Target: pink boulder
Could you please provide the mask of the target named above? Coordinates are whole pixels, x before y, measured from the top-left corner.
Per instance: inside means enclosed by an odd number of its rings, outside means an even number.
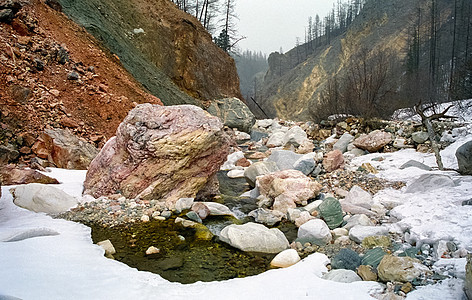
[[[333,150],[326,155],[323,160],[323,166],[326,171],[327,172],[331,172],[335,170],[344,168],[344,157],[341,151],[339,150]]]
[[[376,152],[380,150],[385,146],[391,142],[392,142],[393,138],[390,133],[378,130],[376,130],[366,135],[362,135],[358,138],[354,140],[354,145],[358,148],[371,152]]]
[[[165,200],[167,207],[173,208],[178,198],[192,198],[201,190],[218,170],[225,160],[229,152],[229,139],[223,130],[223,126],[219,119],[210,115],[200,108],[191,105],[171,106],[165,106],[146,104],[142,104],[131,110],[117,130],[116,137],[111,138],[90,165],[84,184],[84,193],[97,197],[119,193],[128,198]]]

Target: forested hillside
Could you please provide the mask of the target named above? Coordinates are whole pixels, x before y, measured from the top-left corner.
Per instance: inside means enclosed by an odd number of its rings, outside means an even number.
[[[442,101],[467,98],[471,96],[470,80],[471,60],[470,53],[471,1],[460,0],[450,1],[443,0],[387,1],[368,0],[353,9],[351,4],[341,5],[322,21],[316,17],[309,22],[305,43],[299,45],[285,54],[275,52],[268,57],[269,67],[260,95],[260,101],[264,109],[272,116],[301,120],[321,118],[333,113],[349,113],[368,116],[384,116],[397,108],[428,101]]]

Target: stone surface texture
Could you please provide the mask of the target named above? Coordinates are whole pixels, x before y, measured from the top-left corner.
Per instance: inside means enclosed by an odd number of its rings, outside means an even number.
[[[366,150],[370,152],[376,152],[380,150],[385,146],[390,143],[393,139],[390,133],[378,130],[376,130],[366,135],[362,135],[354,140],[354,146],[361,149]]]
[[[128,198],[138,198],[146,200],[155,199],[165,199],[167,207],[173,208],[177,200],[181,198],[194,198],[198,191],[202,189],[218,170],[225,160],[229,151],[229,140],[223,130],[223,126],[218,118],[210,115],[198,107],[187,105],[166,107],[148,104],[141,104],[132,110],[118,128],[116,136],[108,141],[99,154],[90,165],[84,185],[84,193],[97,197],[119,193]]]
[[[238,129],[240,131],[250,133],[254,124],[256,120],[255,117],[246,105],[239,99],[234,97],[232,98],[227,98],[220,100],[214,100],[211,104],[207,109],[209,113],[220,118],[224,125],[229,127]]]
[[[61,129],[45,129],[41,136],[32,148],[33,152],[41,158],[46,159],[59,168],[72,169],[86,170],[89,166],[92,160],[97,156],[98,152],[95,146],[77,137],[67,130]]]
[[[259,188],[260,194],[273,201],[272,209],[277,210],[285,214],[289,208],[294,208],[298,205],[306,205],[308,200],[317,196],[321,189],[321,185],[317,182],[312,180],[299,171],[293,170],[285,170],[283,171],[274,172],[257,178],[257,187]]]
[[[35,183],[25,185],[21,185],[11,190],[14,197],[14,203],[18,206],[36,212],[42,212],[50,214],[56,214],[64,212],[77,205],[78,201],[73,197],[67,194],[61,190],[52,186]]]
[[[289,243],[285,236],[279,229],[275,228],[270,229],[260,224],[250,222],[243,225],[229,225],[222,230],[220,234],[220,240],[230,245],[243,251],[265,253],[278,253],[289,248]]]

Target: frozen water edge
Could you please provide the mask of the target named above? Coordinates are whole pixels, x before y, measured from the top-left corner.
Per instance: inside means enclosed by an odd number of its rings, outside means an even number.
[[[296,265],[286,269],[272,270],[256,276],[219,282],[204,283],[200,282],[189,285],[168,282],[155,274],[139,271],[119,262],[105,258],[103,250],[92,243],[90,228],[80,224],[63,220],[54,219],[44,214],[31,212],[13,205],[9,187],[2,187],[2,196],[0,204],[0,297],[11,296],[23,299],[124,299],[140,298],[144,299],[157,297],[161,299],[222,299],[298,299],[302,298],[333,299],[371,299],[370,294],[381,292],[383,288],[380,284],[373,282],[359,282],[348,284],[338,283],[324,280],[319,277],[327,270],[326,265],[329,261],[325,255],[316,253],[311,255]],[[80,196],[84,172],[54,169],[49,175],[59,178],[62,183],[59,187],[75,196]],[[60,233],[59,235],[37,236],[14,242],[4,242],[12,236],[26,232],[31,232],[37,229],[41,232],[49,230]]]

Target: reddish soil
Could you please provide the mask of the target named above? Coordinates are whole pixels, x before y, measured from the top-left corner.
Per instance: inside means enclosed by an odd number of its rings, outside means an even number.
[[[31,4],[23,7],[10,24],[0,23],[0,144],[12,143],[19,149],[23,149],[24,154],[22,159],[27,161],[30,156],[27,149],[43,129],[48,127],[61,128],[68,128],[76,134],[100,146],[115,133],[117,126],[135,105],[146,102],[162,104],[159,99],[147,93],[139,83],[133,79],[120,63],[119,59],[100,46],[98,42],[82,28],[75,24],[64,15],[48,6],[39,0],[30,0]],[[78,75],[78,79],[69,79],[70,75]]]

